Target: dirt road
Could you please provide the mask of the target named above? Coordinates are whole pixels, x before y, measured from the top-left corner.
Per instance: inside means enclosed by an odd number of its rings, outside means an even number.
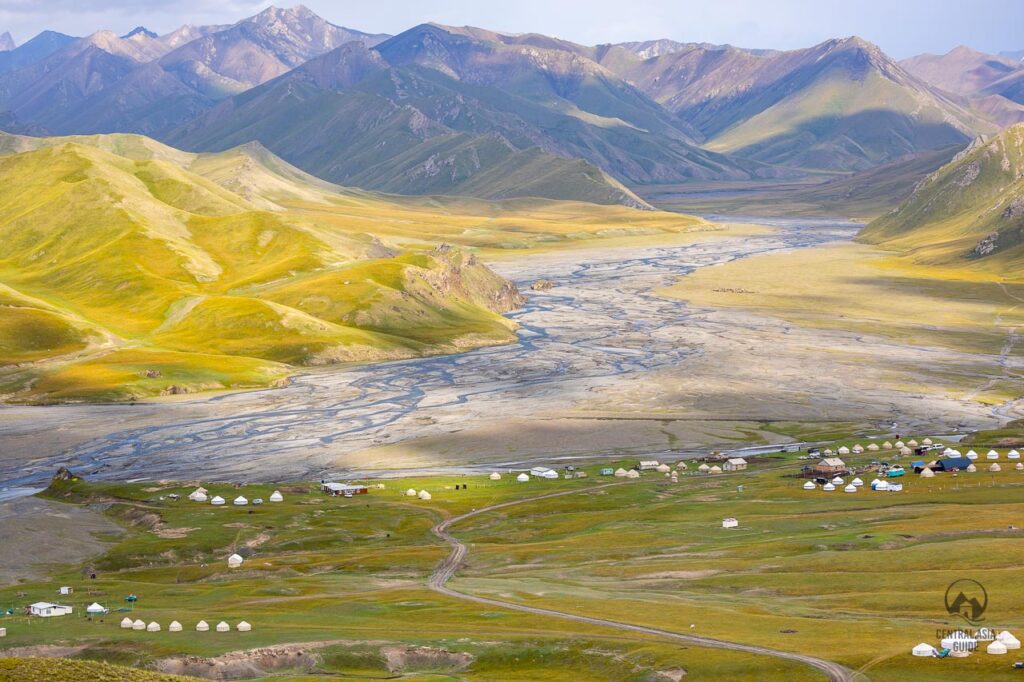
[[[428,588],[450,597],[522,612],[655,636],[696,645],[762,655],[800,662],[821,671],[830,680],[837,682],[846,682],[854,679],[854,672],[838,664],[806,655],[763,647],[692,635],[683,634],[661,629],[530,606],[462,593],[448,586],[448,582],[463,563],[468,551],[466,545],[450,534],[449,530],[453,525],[469,518],[507,507],[529,503],[544,499],[587,492],[625,483],[613,483],[577,490],[564,491],[492,505],[446,519],[432,528],[434,534],[452,547],[452,552],[435,570],[428,580]],[[863,675],[857,675],[856,679],[864,681]]]

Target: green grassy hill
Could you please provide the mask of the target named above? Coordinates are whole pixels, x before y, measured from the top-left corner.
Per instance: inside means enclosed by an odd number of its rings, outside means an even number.
[[[62,658],[0,658],[0,682],[79,682],[86,680],[93,682],[197,682],[200,678],[164,674],[95,661],[60,659]]]
[[[987,141],[980,140],[920,183],[913,194],[897,209],[871,223],[860,235],[861,240],[901,251],[924,263],[956,265],[1011,276],[1024,259],[1024,126],[1020,124]]]
[[[152,395],[270,385],[302,366],[411,357],[513,341],[514,325],[499,314],[521,304],[518,292],[462,248],[522,249],[599,237],[686,231],[702,224],[693,218],[614,206],[521,199],[498,203],[472,199],[389,196],[342,188],[304,173],[255,143],[213,154],[190,154],[134,134],[32,139],[0,134],[0,237],[6,245],[0,257],[0,397],[9,401],[130,400]]]

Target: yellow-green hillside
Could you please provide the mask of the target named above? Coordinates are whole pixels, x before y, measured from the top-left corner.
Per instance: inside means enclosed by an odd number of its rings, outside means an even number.
[[[1024,261],[1024,124],[1017,124],[989,140],[980,140],[920,183],[914,192],[900,207],[870,224],[860,235],[860,239],[906,253],[920,263],[966,268],[1014,279],[1019,278],[1019,267]]]
[[[165,674],[96,661],[62,659],[58,658],[0,658],[0,682],[81,682],[87,679],[91,682],[198,682],[199,678]]]
[[[538,200],[495,202],[458,198],[394,197],[344,189],[306,175],[254,144],[210,155],[184,153],[140,136],[118,135],[60,138],[0,137],[0,237],[6,246],[0,254],[0,396],[11,401],[128,400],[155,394],[268,385],[285,377],[295,366],[400,358],[512,341],[514,325],[500,315],[521,303],[516,289],[459,247],[491,250],[524,249],[611,236],[672,234],[703,226],[697,219],[650,211]]]

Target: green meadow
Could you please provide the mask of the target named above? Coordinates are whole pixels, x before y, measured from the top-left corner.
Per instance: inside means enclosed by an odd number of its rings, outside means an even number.
[[[579,494],[524,503],[468,519],[451,530],[469,546],[468,559],[450,585],[457,590],[507,601],[814,655],[865,671],[872,680],[993,678],[1010,675],[1009,658],[979,653],[967,659],[919,659],[908,653],[920,641],[936,644],[935,631],[960,626],[942,605],[946,585],[963,576],[982,581],[990,597],[985,624],[1018,632],[1023,627],[1019,564],[1024,560],[1024,533],[1020,529],[1024,472],[1016,471],[1002,452],[1002,473],[941,474],[931,480],[907,475],[903,493],[804,491],[796,475],[802,464],[793,453],[753,457],[749,471],[702,477],[692,463],[675,484],[654,471],[633,482],[599,476],[599,465],[587,466],[588,479],[518,482],[505,472],[501,481],[472,476],[387,480],[364,496],[328,499],[315,484],[249,485],[205,484],[229,503],[221,508],[186,500],[195,484],[56,482],[44,495],[63,504],[88,504],[127,529],[87,565],[52,567],[52,579],[0,587],[0,606],[16,610],[38,600],[59,601],[57,586],[74,585],[75,615],[47,620],[16,615],[0,619],[8,631],[4,647],[66,646],[71,657],[146,667],[181,654],[208,657],[273,645],[300,644],[317,655],[307,665],[273,670],[274,679],[431,674],[423,679],[567,679],[582,669],[587,679],[660,680],[680,669],[697,678],[819,679],[809,668],[771,658],[668,643],[649,637],[465,602],[426,590],[426,578],[450,550],[429,529],[447,516],[557,490],[579,490]],[[250,623],[252,632],[195,632],[198,620]],[[160,633],[123,630],[117,625],[125,615],[162,624]],[[284,502],[233,507],[234,496],[268,499],[274,488],[283,492]],[[83,608],[95,600],[112,610],[107,616],[89,621]],[[410,647],[427,647],[431,656],[394,656]],[[235,551],[246,557],[241,568],[229,569],[226,558]],[[404,495],[407,488],[432,492],[428,501]],[[846,458],[849,464],[868,465],[869,454]],[[725,516],[740,520],[736,530],[720,527]],[[167,632],[171,620],[181,621],[184,632]]]

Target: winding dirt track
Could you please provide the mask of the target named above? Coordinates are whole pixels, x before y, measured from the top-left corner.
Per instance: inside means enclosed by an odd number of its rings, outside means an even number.
[[[451,535],[449,529],[455,524],[466,519],[503,508],[566,495],[576,494],[623,484],[613,483],[583,489],[558,492],[496,504],[446,519],[432,528],[434,534],[452,547],[452,552],[435,570],[428,580],[428,587],[432,590],[451,597],[497,607],[543,616],[547,616],[621,630],[642,633],[701,646],[745,652],[800,662],[823,672],[830,681],[847,682],[854,679],[854,672],[836,663],[805,655],[757,646],[692,635],[616,621],[580,615],[482,597],[456,591],[446,585],[464,562],[468,550],[466,545]],[[863,680],[865,676],[857,675],[857,679]]]

